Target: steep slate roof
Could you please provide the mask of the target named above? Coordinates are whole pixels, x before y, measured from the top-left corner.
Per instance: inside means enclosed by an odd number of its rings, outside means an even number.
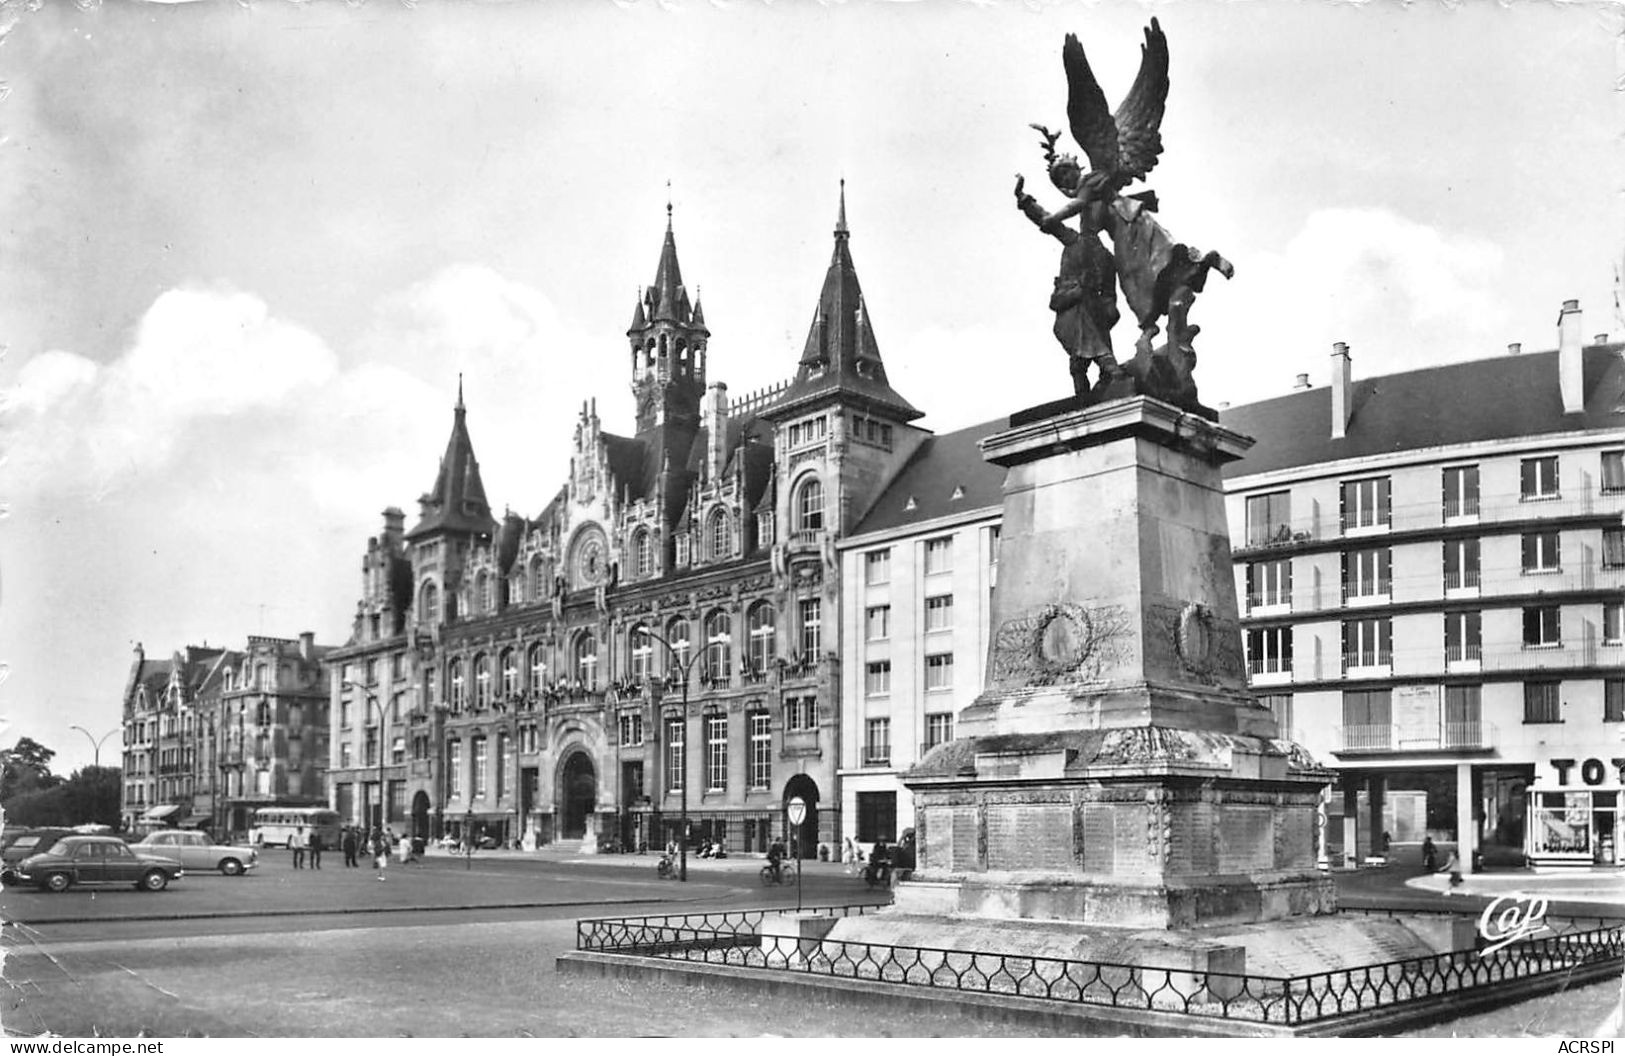
[[[857,525],[853,535],[904,527],[946,516],[991,507],[1002,507],[1005,470],[984,460],[978,447],[979,440],[1007,428],[1009,419],[1001,417],[991,421],[926,439]],[[961,498],[952,497],[962,489]]]
[[[1242,459],[1224,467],[1227,479],[1350,458],[1509,438],[1625,427],[1625,372],[1618,344],[1582,348],[1584,411],[1571,415],[1563,414],[1556,350],[1443,365],[1356,381],[1351,386],[1351,416],[1343,439],[1331,437],[1331,388],[1319,387],[1221,411],[1220,423],[1258,440]]]
[[[406,536],[410,540],[435,531],[469,532],[476,534],[489,534],[495,530],[495,523],[483,486],[466,423],[466,413],[459,379],[458,399],[454,409],[454,423],[433,489],[419,500],[424,508],[419,522]]]
[[[850,252],[845,210],[843,182],[833,253],[795,380],[772,408],[775,415],[838,392],[856,404],[880,407],[906,422],[922,417],[921,413],[889,386]]]

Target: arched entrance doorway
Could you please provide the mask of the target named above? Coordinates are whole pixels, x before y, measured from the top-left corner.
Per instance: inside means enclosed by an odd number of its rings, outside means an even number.
[[[591,758],[585,750],[578,750],[568,757],[561,768],[559,785],[558,812],[560,819],[559,839],[581,839],[587,835],[588,821],[597,808],[597,782],[596,771]]]
[[[411,832],[414,837],[426,840],[430,838],[430,809],[429,798],[426,792],[419,790],[413,797],[411,808]]]
[[[805,817],[797,830],[791,831],[787,814],[781,815],[787,835],[792,837],[790,851],[801,858],[810,859],[816,858],[819,832],[819,818],[818,814],[819,790],[815,781],[805,774],[797,774],[786,781],[781,804],[781,811],[787,811],[790,800],[799,796],[806,805]]]

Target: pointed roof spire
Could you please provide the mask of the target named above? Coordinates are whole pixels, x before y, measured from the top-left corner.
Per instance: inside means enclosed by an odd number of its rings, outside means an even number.
[[[461,373],[452,429],[433,489],[420,498],[421,513],[419,522],[406,537],[412,539],[434,532],[464,532],[487,535],[494,531],[495,524],[485,492],[467,426]]]
[[[850,252],[850,233],[847,225],[843,178],[841,184],[837,224],[834,233],[834,248],[796,376],[783,398],[777,402],[776,409],[783,409],[836,393],[862,404],[884,410],[905,422],[919,418],[923,414],[890,387]]]
[[[653,320],[684,321],[686,295],[682,289],[682,279],[676,253],[672,219],[672,205],[668,197],[667,210],[668,222],[656,277],[649,291],[653,299]]]

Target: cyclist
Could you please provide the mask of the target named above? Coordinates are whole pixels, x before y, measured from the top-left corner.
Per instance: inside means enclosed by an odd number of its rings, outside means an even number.
[[[884,839],[877,839],[871,852],[868,866],[865,872],[865,879],[871,885],[889,883],[891,868],[891,851],[887,846]]]
[[[782,840],[775,840],[770,847],[768,854],[768,862],[773,874],[774,883],[782,883],[782,864],[786,854],[786,849]]]

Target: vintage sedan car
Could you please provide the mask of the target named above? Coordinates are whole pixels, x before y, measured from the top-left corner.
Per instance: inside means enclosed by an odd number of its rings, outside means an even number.
[[[74,836],[60,839],[50,852],[24,858],[16,867],[17,883],[36,885],[45,891],[62,892],[76,885],[94,886],[128,884],[140,890],[161,891],[172,881],[179,879],[185,874],[181,863],[173,858],[138,853],[121,839],[110,836]]]
[[[175,859],[187,869],[197,871],[218,871],[227,876],[237,876],[257,866],[257,851],[252,847],[215,844],[205,833],[192,830],[171,829],[152,832],[130,847],[138,854],[148,854]]]
[[[0,841],[0,883],[7,884],[15,883],[15,867],[22,859],[51,850],[59,839],[76,834],[73,829],[60,827],[20,828],[8,827]]]

